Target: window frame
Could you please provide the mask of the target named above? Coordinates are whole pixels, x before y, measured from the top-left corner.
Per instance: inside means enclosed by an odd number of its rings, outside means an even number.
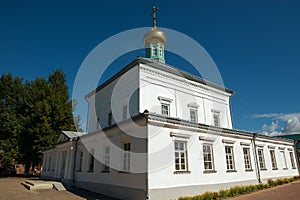
[[[292,169],[296,169],[296,165],[294,157],[294,153],[291,151],[289,151],[289,153],[291,164]]]
[[[221,127],[221,111],[213,110],[212,109],[212,114],[213,126],[217,127]]]
[[[103,154],[104,158],[102,168],[102,172],[110,172],[110,146],[105,146],[104,149],[104,156]]]
[[[125,143],[122,143],[123,155],[122,164],[122,168],[123,172],[125,172],[129,173],[131,169],[131,143],[129,142]]]
[[[94,156],[95,150],[93,149],[91,149],[89,153],[88,151],[89,155],[88,164],[88,172],[94,172],[95,166],[95,160]]]
[[[203,143],[202,147],[203,155],[203,161],[204,173],[211,172],[215,172],[214,156],[213,149],[213,144],[209,143]],[[206,163],[210,163],[211,164],[211,168],[206,168]],[[209,151],[205,151],[205,146],[209,147]],[[208,155],[210,155],[210,158],[210,160],[206,160],[209,156],[205,156]]]
[[[187,141],[179,140],[175,138],[174,143],[174,156],[175,160],[174,165],[175,172],[173,173],[176,173],[189,172],[188,167],[188,158],[187,145]],[[181,145],[179,144],[183,144],[182,147],[183,147],[181,150]],[[182,162],[182,159],[184,159],[184,162]],[[179,147],[179,149],[177,148],[175,147]],[[182,156],[183,153],[183,158]],[[178,164],[178,169],[177,167]],[[184,165],[184,170],[183,168]],[[177,155],[178,153],[178,157]],[[178,163],[177,161],[178,159]],[[176,145],[177,144],[179,145]]]
[[[189,111],[190,109],[190,121],[196,123],[198,123],[198,109],[194,108],[190,108]],[[194,115],[194,119],[193,120],[192,114],[193,112],[195,116]]]
[[[77,168],[77,172],[82,172],[83,158],[83,152],[84,151],[80,150],[76,153],[78,153],[78,161]]]
[[[234,152],[234,147],[231,145],[226,145],[225,148],[225,153],[226,167],[227,171],[225,172],[237,172],[236,169],[235,165]],[[228,154],[227,149],[230,149],[230,151]],[[231,160],[231,164],[230,162]]]
[[[114,120],[112,120],[113,116],[112,118],[112,112],[109,112],[108,115],[108,120],[107,125],[110,126],[112,125],[112,121]]]
[[[287,163],[286,159],[285,152],[286,151],[282,150],[281,149],[280,154],[282,154],[283,159],[284,163],[283,162],[284,165],[283,170],[287,170],[288,168],[287,167]]]
[[[127,105],[124,105],[123,107],[122,114],[122,118],[123,120],[127,119],[128,114],[128,110]]]
[[[270,154],[271,162],[272,170],[278,170],[277,161],[276,160],[275,149],[271,149],[269,150]]]
[[[243,150],[244,162],[245,171],[253,171],[252,167],[251,156],[250,151],[250,147],[243,147],[242,150]],[[245,151],[246,149],[246,153]]]
[[[164,103],[161,103],[161,114],[165,116],[168,116],[169,118],[170,114],[170,104],[166,103],[162,102]],[[164,105],[165,107],[168,109],[164,109]],[[167,112],[165,115],[164,111]]]
[[[264,153],[264,149],[262,148],[257,148],[257,153],[258,159],[259,169],[262,170],[266,170],[266,166]],[[261,156],[259,155],[260,153],[259,153],[261,150]],[[263,167],[260,166],[262,165]]]

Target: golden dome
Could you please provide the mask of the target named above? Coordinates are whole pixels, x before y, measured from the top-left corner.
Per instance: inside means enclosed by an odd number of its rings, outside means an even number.
[[[165,32],[163,32],[155,27],[153,28],[149,31],[149,32],[145,34],[144,39],[144,45],[146,46],[151,43],[160,43],[164,45],[166,44],[166,37],[164,33]]]

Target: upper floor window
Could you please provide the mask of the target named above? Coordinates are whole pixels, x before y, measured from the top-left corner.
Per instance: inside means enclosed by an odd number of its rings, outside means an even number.
[[[198,113],[196,109],[190,109],[190,121],[196,123],[198,122]]]
[[[175,170],[178,171],[188,171],[187,160],[187,153],[186,142],[184,141],[175,141]]]
[[[130,166],[131,154],[130,150],[131,152],[131,143],[124,143],[123,146],[123,171],[125,172],[129,172],[130,170]]]
[[[159,47],[159,56],[162,57],[163,56],[163,52],[162,47]]]
[[[126,105],[124,106],[123,107],[123,115],[122,116],[123,120],[127,118],[127,105]]]
[[[257,149],[258,156],[258,160],[260,169],[266,169],[264,157],[264,154],[263,149]]]
[[[277,169],[277,164],[275,154],[275,150],[270,150],[270,155],[271,159],[272,169],[275,170]]]
[[[108,125],[110,126],[112,123],[112,112],[109,112],[108,115]]]
[[[235,169],[234,157],[233,146],[225,146],[226,163],[227,171],[234,171]]]
[[[170,116],[170,105],[172,101],[172,99],[160,96],[158,98],[159,102],[160,100],[161,106],[161,114],[166,116]]]
[[[245,148],[247,147],[243,148],[244,160],[245,169],[248,170],[252,170],[251,160],[250,153],[250,148]]]
[[[158,55],[158,51],[156,46],[154,46],[152,47],[153,55],[153,56],[157,56]]]
[[[206,171],[210,171],[214,170],[214,165],[213,152],[213,148],[212,144],[203,144],[203,153],[204,169]]]
[[[214,112],[213,113],[213,122],[214,126],[219,127],[220,127],[220,113]]]
[[[293,152],[289,152],[291,163],[293,169],[297,168],[295,166],[295,164]]]
[[[170,112],[170,105],[168,104],[162,103],[161,106],[161,114],[167,116],[169,116]]]

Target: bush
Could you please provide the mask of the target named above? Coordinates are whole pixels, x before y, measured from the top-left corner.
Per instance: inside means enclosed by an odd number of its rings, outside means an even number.
[[[242,194],[250,193],[254,191],[260,190],[278,185],[286,184],[287,183],[300,179],[300,176],[295,176],[291,178],[278,179],[275,181],[271,179],[267,179],[267,184],[263,184],[261,183],[256,185],[238,186],[231,187],[229,190],[221,190],[217,192],[204,192],[203,194],[194,196],[195,197],[181,197],[177,200],[214,200],[223,199],[229,197],[233,197]]]

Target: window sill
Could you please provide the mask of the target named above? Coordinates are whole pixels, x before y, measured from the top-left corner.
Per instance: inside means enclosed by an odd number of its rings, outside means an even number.
[[[283,168],[283,170],[288,170],[288,168]]]
[[[203,173],[206,174],[213,173],[217,173],[217,171],[213,170],[204,170]]]
[[[265,167],[264,169],[260,169],[260,171],[267,171],[267,169]]]
[[[190,174],[192,172],[190,171],[175,171],[174,174]]]
[[[95,171],[93,170],[89,170],[86,172],[92,173]]]
[[[82,172],[82,170],[76,170],[76,172]]]
[[[278,168],[272,168],[272,170],[278,170]]]
[[[296,169],[296,167],[291,168],[294,169]]]
[[[245,172],[251,172],[255,170],[252,169],[246,169]]]
[[[235,172],[237,172],[237,170],[227,170],[226,172],[230,173]]]
[[[106,170],[102,170],[101,173],[110,173],[110,171]]]

